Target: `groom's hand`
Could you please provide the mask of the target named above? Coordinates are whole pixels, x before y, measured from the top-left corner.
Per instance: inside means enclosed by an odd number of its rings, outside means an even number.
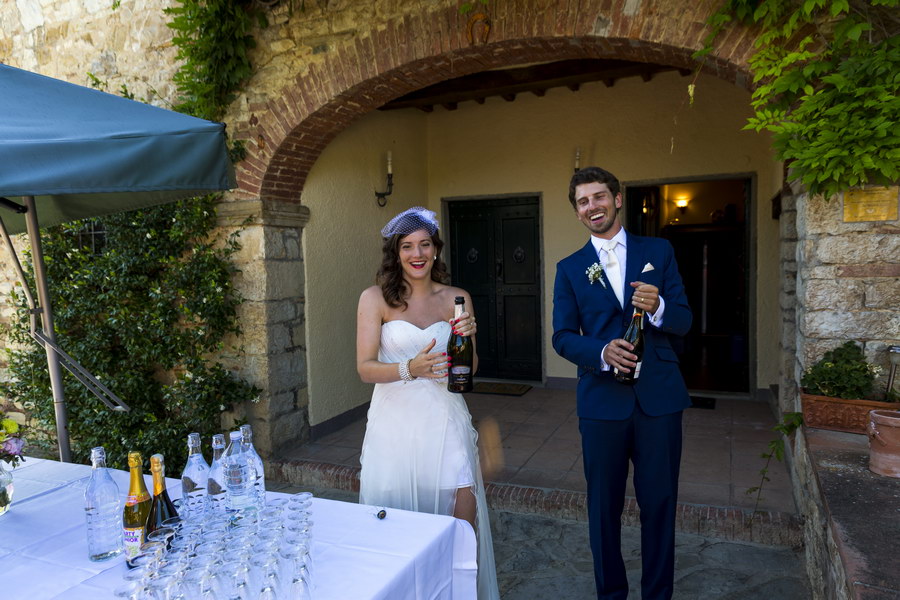
[[[617,369],[628,374],[636,365],[637,356],[632,353],[633,345],[622,339],[613,339],[604,349],[603,360],[613,369]]]

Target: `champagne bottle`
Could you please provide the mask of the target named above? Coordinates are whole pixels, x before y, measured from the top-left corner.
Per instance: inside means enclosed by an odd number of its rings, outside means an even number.
[[[644,311],[640,309],[635,308],[631,322],[625,332],[623,339],[633,345],[633,349],[631,352],[637,356],[636,365],[630,372],[622,372],[615,368],[615,377],[618,382],[628,385],[634,385],[640,376],[644,347],[643,329]]]
[[[166,488],[164,459],[162,454],[154,454],[151,458],[151,469],[153,481],[153,494],[147,522],[147,529],[146,533],[149,534],[163,526],[163,522],[170,518],[179,516],[169,496]]]
[[[470,392],[473,388],[473,368],[474,350],[472,337],[451,333],[447,347],[447,353],[451,361],[448,380],[448,391],[455,393],[461,393]],[[458,319],[465,310],[465,298],[458,295],[455,299],[454,312],[454,319]]]
[[[131,560],[140,553],[140,547],[145,541],[147,519],[149,515],[151,500],[143,478],[142,467],[142,455],[138,452],[128,452],[128,462],[130,473],[130,481],[128,494],[123,512],[123,526],[125,553],[128,566],[132,567]]]

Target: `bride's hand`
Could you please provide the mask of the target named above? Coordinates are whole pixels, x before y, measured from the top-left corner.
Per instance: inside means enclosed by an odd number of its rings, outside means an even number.
[[[409,369],[411,374],[416,377],[433,378],[441,378],[446,376],[449,365],[449,357],[443,352],[430,353],[437,341],[433,338],[430,343],[423,348],[411,361],[409,365]]]
[[[455,332],[465,337],[468,336],[474,336],[477,332],[476,322],[474,317],[467,312],[463,312],[458,319],[451,319],[450,324]]]

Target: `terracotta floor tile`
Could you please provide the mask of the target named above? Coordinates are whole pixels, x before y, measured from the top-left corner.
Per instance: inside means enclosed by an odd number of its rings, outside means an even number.
[[[553,469],[561,471],[567,471],[571,469],[577,457],[574,453],[538,450],[523,466],[523,468],[544,470],[549,469]]]
[[[526,485],[543,488],[556,488],[564,476],[563,472],[556,470],[546,470],[522,468],[510,481],[510,483],[521,485]]]

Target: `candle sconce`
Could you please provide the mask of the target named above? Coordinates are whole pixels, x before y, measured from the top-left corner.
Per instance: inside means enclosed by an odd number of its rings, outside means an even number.
[[[387,203],[387,197],[390,196],[393,190],[392,156],[392,152],[388,150],[387,157],[386,191],[382,192],[375,191],[376,201],[379,207],[385,207]]]

